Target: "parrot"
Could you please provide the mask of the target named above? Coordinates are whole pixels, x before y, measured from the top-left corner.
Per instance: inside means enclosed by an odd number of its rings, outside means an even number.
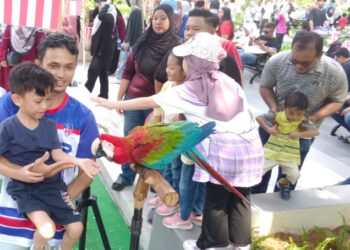
[[[196,123],[188,121],[177,121],[168,124],[164,123],[150,124],[142,126],[138,126],[131,130],[126,137],[120,137],[107,134],[101,134],[94,142],[91,147],[93,154],[97,156],[104,156],[109,160],[119,164],[132,163],[142,165],[147,168],[157,169],[160,170],[166,167],[175,158],[181,154],[192,160],[200,167],[207,171],[219,182],[230,191],[246,202],[250,203],[238,190],[233,187],[215,170],[210,166],[206,159],[195,147],[199,143],[213,133],[216,125],[213,121],[200,126]]]

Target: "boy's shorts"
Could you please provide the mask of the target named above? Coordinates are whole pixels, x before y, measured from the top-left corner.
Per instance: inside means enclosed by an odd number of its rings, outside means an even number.
[[[58,179],[48,183],[43,183],[29,184],[16,181],[10,182],[7,189],[9,194],[11,194],[13,199],[16,201],[18,210],[19,212],[24,214],[35,211],[45,211],[51,219],[58,225],[66,225],[74,222],[81,221],[79,213],[76,208],[67,191],[66,184],[62,180]]]

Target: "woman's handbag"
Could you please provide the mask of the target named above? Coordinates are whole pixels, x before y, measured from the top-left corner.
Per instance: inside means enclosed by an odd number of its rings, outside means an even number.
[[[15,51],[15,50],[11,50],[7,52],[6,57],[6,61],[9,66],[14,66],[18,64],[20,62],[21,54]]]

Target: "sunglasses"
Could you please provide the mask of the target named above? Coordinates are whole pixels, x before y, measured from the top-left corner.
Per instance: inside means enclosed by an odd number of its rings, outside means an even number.
[[[72,36],[64,34],[57,32],[53,32],[48,34],[47,34],[45,38],[45,40],[57,41],[61,41],[74,42],[74,43],[76,42],[76,38]]]
[[[299,61],[293,58],[291,58],[291,62],[295,67],[295,65],[299,65],[303,67],[304,68],[306,68],[310,67],[315,60],[311,61]]]

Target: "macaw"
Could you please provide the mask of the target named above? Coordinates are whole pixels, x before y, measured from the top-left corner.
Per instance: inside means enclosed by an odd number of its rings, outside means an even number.
[[[147,168],[160,169],[164,168],[175,158],[181,154],[194,161],[199,166],[207,171],[230,191],[234,193],[243,200],[249,202],[238,190],[233,187],[215,170],[209,165],[205,158],[195,147],[195,146],[214,132],[215,122],[210,122],[200,126],[196,123],[188,121],[178,121],[168,124],[160,123],[135,127],[126,137],[119,137],[106,134],[101,134],[92,145],[92,151],[94,155],[100,156],[104,156],[111,161],[121,164],[130,163],[142,165]]]

